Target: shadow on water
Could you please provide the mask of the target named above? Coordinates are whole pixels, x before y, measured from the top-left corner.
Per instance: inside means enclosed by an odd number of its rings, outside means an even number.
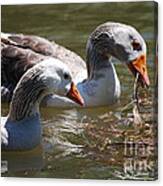
[[[142,99],[141,108],[141,116],[144,122],[143,126],[137,126],[133,125],[132,107],[122,112],[122,108],[131,101],[132,94],[133,80],[131,75],[128,70],[118,62],[115,63],[118,75],[120,79],[122,87],[122,95],[119,103],[109,107],[105,107],[82,109],[65,109],[41,108],[42,123],[43,129],[43,137],[41,146],[29,152],[2,152],[2,160],[3,176],[36,177],[71,178],[112,179],[137,179],[150,180],[157,177],[157,158],[156,147],[157,143],[156,136],[156,121],[153,121],[153,114],[154,74],[153,70],[154,66],[154,44],[154,32],[153,28],[154,22],[154,10],[152,1],[143,3],[109,3],[87,4],[69,4],[47,5],[36,5],[2,6],[2,32],[14,32],[19,33],[34,34],[46,37],[76,52],[84,58],[85,54],[85,47],[88,36],[98,25],[107,21],[116,21],[126,23],[132,25],[137,28],[146,40],[148,48],[148,63],[151,86],[148,91],[141,90],[140,95]],[[6,115],[8,111],[8,105],[2,104],[2,115]],[[102,14],[97,14],[98,10],[102,10]]]

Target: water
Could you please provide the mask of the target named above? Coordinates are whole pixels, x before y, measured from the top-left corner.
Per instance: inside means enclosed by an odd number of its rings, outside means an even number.
[[[110,107],[104,107],[85,109],[67,109],[41,108],[42,123],[43,129],[43,137],[42,144],[34,150],[27,152],[2,152],[2,165],[3,176],[36,177],[71,178],[110,179],[137,179],[150,180],[157,176],[157,155],[155,149],[156,126],[153,120],[153,106],[152,102],[154,89],[154,53],[155,49],[154,32],[154,14],[153,3],[149,2],[143,3],[108,3],[86,4],[68,4],[46,5],[34,5],[2,6],[2,32],[10,32],[39,35],[55,41],[80,55],[85,59],[85,48],[87,39],[89,35],[98,25],[107,21],[113,21],[125,23],[133,26],[138,29],[147,42],[148,52],[148,68],[151,84],[148,91],[141,90],[142,103],[141,114],[145,124],[142,126],[137,126],[133,125],[132,112],[132,107],[122,112],[121,109],[130,102],[132,95],[133,80],[132,76],[127,69],[123,67],[119,61],[115,63],[116,69],[122,85],[122,95],[120,101],[116,104]],[[6,115],[8,111],[8,105],[2,103],[2,115]]]

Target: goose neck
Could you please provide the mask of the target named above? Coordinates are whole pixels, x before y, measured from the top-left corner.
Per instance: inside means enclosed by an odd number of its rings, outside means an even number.
[[[94,49],[92,49],[92,50],[88,52],[87,57],[87,63],[88,75],[88,79],[97,79],[101,73],[105,71],[105,69],[111,68],[112,62],[111,64],[110,57],[111,56],[106,55],[103,53],[101,53]]]
[[[44,96],[46,91],[46,87],[43,82],[40,76],[41,72],[41,70],[37,70],[39,71],[29,71],[31,72],[22,77],[17,86],[15,89],[12,100],[10,105],[10,109],[8,118],[12,121],[19,121],[21,120],[29,117],[36,114],[37,113],[39,113],[39,106],[40,102]]]

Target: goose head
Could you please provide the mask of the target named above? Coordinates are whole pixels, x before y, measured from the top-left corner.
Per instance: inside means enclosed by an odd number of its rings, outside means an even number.
[[[42,72],[40,75],[40,78],[42,82],[46,88],[47,91],[46,94],[54,93],[59,95],[61,96],[65,96],[69,98],[82,106],[84,105],[84,101],[72,80],[72,76],[70,71],[68,67],[63,63],[60,60],[51,58],[42,62],[34,67],[32,67],[37,69],[40,68]]]
[[[68,68],[64,63],[59,60],[55,58],[47,58],[33,67],[28,70],[27,71],[21,78],[18,83],[14,91],[12,99],[10,106],[9,116],[9,120],[14,121],[19,121],[32,115],[35,115],[35,113],[39,113],[39,105],[43,98],[48,95],[53,94],[57,94],[61,96],[65,96],[69,98],[75,102],[83,106],[84,105],[84,101],[72,80],[72,76]]]
[[[139,76],[139,81],[142,85],[143,86],[149,86],[150,83],[147,71],[146,60],[146,44],[144,40],[137,30],[131,26],[119,23],[117,23],[107,22],[97,27],[93,33],[91,34],[87,44],[87,55],[89,55],[94,52],[97,56],[101,56],[101,58],[106,59],[107,59],[111,56],[115,57],[123,63],[126,64],[133,74],[135,77],[138,72]],[[89,65],[87,65],[88,67],[92,65],[92,64],[91,60],[88,60]]]
[[[53,93],[68,97],[82,106],[84,104],[83,100],[78,91],[72,80],[70,71],[65,64],[58,60],[54,58],[48,58],[31,68],[22,76],[15,89],[10,106],[9,114],[2,126],[2,141],[4,145],[2,148],[12,150],[20,150],[25,149],[29,150],[40,144],[40,137],[41,131],[39,115],[39,104],[43,97],[49,94]]]

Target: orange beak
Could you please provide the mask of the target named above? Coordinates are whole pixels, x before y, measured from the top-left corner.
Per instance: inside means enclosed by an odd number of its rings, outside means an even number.
[[[147,70],[146,61],[146,55],[141,55],[140,57],[128,64],[129,69],[130,69],[135,76],[136,76],[137,71],[140,75],[139,80],[140,82],[141,80],[142,85],[144,85],[149,86],[150,84],[150,83]]]
[[[77,88],[73,82],[71,83],[71,87],[68,93],[67,92],[67,97],[74,101],[82,106],[84,105],[84,101],[79,92]]]

